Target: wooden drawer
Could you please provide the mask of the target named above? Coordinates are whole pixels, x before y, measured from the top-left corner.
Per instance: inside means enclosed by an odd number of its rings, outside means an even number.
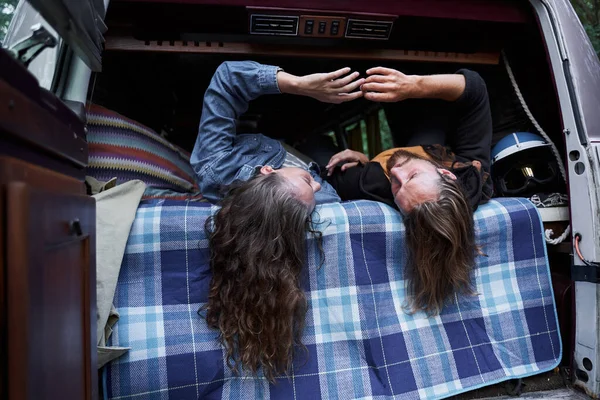
[[[11,157],[0,155],[0,184],[12,182],[21,182],[26,183],[36,188],[55,193],[63,193],[86,194],[85,185],[83,182],[48,169]]]

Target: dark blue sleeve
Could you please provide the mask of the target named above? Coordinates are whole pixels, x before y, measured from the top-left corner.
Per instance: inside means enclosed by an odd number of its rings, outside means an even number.
[[[490,169],[490,165],[492,133],[492,121],[487,88],[485,82],[478,73],[467,69],[462,69],[456,72],[465,76],[466,85],[465,91],[454,103],[456,110],[457,119],[455,136],[448,139],[454,152],[459,156],[471,160],[477,160],[481,162],[483,169],[488,173]]]

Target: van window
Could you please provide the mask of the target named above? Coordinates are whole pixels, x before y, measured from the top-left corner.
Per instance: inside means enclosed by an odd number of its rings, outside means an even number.
[[[369,154],[369,149],[367,137],[366,125],[364,120],[361,120],[350,125],[345,127],[345,133],[347,138],[347,142],[350,149],[361,152],[365,154]]]
[[[600,58],[600,1],[590,1],[586,0],[582,1],[576,1],[572,0],[571,2],[586,32],[587,33],[594,48]]]
[[[335,132],[333,131],[329,131],[325,133],[325,135],[331,138],[333,145],[337,148],[341,147],[340,146]]]
[[[394,147],[393,139],[389,125],[384,110],[380,109],[378,113],[378,117],[379,121],[381,140],[382,150],[386,150],[390,149]]]
[[[13,16],[19,0],[2,0],[0,3],[0,44],[4,41],[8,28]]]
[[[394,147],[393,139],[384,110],[380,109],[363,116],[357,121],[355,120],[344,126],[344,131],[347,143],[349,148],[363,153],[372,158],[382,151],[390,149]],[[375,120],[375,124],[368,127],[368,122],[369,118],[371,121]]]
[[[61,45],[61,40],[56,32],[26,0],[0,0],[0,42],[3,48],[9,48],[15,44],[30,36],[32,32],[32,28],[39,24],[58,40],[57,46],[45,49],[29,64],[28,69],[38,80],[41,87],[46,89],[50,89],[52,85],[56,68]]]

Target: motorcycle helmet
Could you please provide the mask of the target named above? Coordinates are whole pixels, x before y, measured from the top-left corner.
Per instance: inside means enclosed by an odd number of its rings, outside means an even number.
[[[492,149],[491,172],[496,196],[510,196],[529,197],[534,194],[560,191],[561,187],[560,173],[549,143],[539,135],[527,132],[516,132],[501,139]]]

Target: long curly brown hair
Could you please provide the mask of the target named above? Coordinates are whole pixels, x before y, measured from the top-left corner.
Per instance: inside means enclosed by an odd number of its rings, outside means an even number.
[[[236,375],[248,372],[255,376],[261,368],[265,377],[274,384],[276,376],[290,373],[294,355],[300,350],[306,350],[301,341],[307,307],[307,300],[300,286],[300,273],[306,262],[306,231],[310,232],[318,240],[320,250],[321,234],[312,228],[310,207],[294,197],[292,187],[277,174],[259,175],[230,189],[227,196],[222,200],[220,209],[206,224],[211,254],[210,261],[212,273],[208,303],[203,307],[209,327],[219,330],[219,340],[226,350],[226,363]]]

